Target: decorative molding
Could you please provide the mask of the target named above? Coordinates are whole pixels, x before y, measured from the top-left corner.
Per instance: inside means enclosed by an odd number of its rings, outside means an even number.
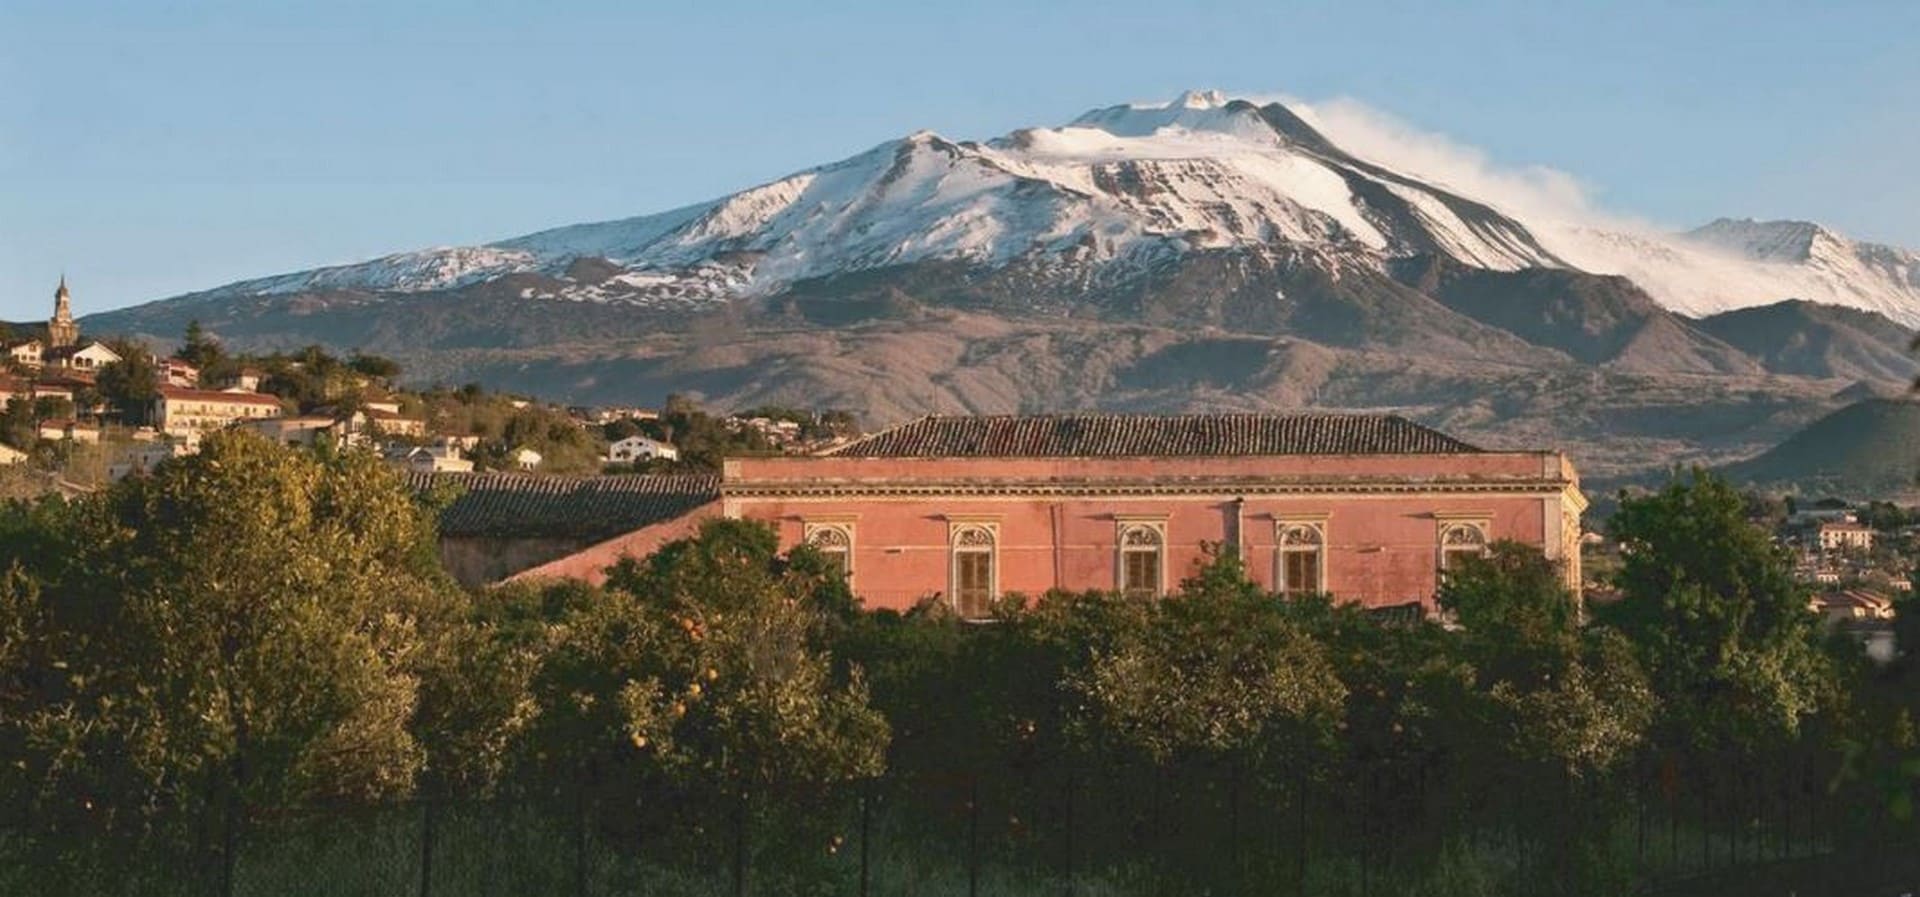
[[[803,542],[814,546],[823,552],[839,552],[843,554],[845,576],[850,587],[854,586],[855,570],[855,525],[848,515],[836,515],[838,519],[820,518],[810,518],[803,521]]]
[[[830,525],[840,525],[856,523],[860,517],[859,513],[843,512],[824,514],[808,514],[803,516],[803,522],[810,527],[817,524]]]
[[[1273,583],[1276,591],[1288,591],[1284,576],[1288,554],[1312,553],[1317,555],[1316,578],[1312,591],[1322,594],[1328,593],[1327,584],[1329,554],[1328,523],[1329,515],[1325,514],[1275,515],[1274,523],[1275,561]]]
[[[1168,542],[1167,516],[1115,515],[1115,586],[1124,591],[1127,554],[1149,552],[1156,556],[1156,581],[1152,588],[1154,597],[1164,596],[1167,590],[1167,575],[1166,550]]]
[[[1438,520],[1436,530],[1436,569],[1442,571],[1447,569],[1447,555],[1451,552],[1474,551],[1484,556],[1493,541],[1490,516],[1458,515],[1436,516]]]
[[[832,483],[810,482],[723,482],[719,490],[728,498],[871,497],[983,497],[1006,496],[1101,497],[1130,496],[1208,496],[1227,500],[1243,496],[1459,495],[1464,494],[1537,497],[1563,494],[1578,485],[1570,480],[1506,480],[1474,482],[1426,482],[1392,481],[1131,483],[941,482],[866,482]]]
[[[984,519],[969,515],[950,515],[948,519],[948,602],[956,612],[960,611],[959,560],[964,553],[986,553],[989,557],[989,580],[988,603],[999,597],[1001,566],[999,547],[1000,541],[998,517]]]

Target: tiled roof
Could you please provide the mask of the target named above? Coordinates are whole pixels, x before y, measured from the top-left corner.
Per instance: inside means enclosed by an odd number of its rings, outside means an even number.
[[[157,388],[160,396],[170,401],[195,401],[209,403],[266,405],[277,406],[281,404],[278,398],[270,394],[208,390],[162,385]]]
[[[1110,457],[1353,454],[1443,454],[1480,452],[1480,448],[1393,415],[1292,414],[1282,415],[1245,414],[1181,415],[1082,414],[1050,416],[929,416],[859,440],[825,453],[836,457]]]
[[[710,475],[537,476],[513,473],[415,473],[408,474],[409,484],[419,492],[444,483],[462,491],[440,516],[440,533],[455,536],[543,537],[600,540],[680,516],[719,497],[719,477]]]

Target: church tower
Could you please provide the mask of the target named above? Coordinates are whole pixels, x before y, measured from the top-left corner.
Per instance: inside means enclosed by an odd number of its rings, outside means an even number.
[[[70,347],[76,345],[79,339],[79,328],[73,317],[70,302],[70,293],[63,274],[55,294],[55,308],[53,316],[48,323],[48,348]]]

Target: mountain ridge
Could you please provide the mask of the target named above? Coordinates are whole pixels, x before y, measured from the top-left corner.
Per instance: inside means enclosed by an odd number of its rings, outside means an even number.
[[[1000,266],[1032,252],[1059,256],[1065,264],[1145,265],[1164,253],[1285,243],[1318,247],[1371,261],[1434,253],[1484,268],[1561,267],[1626,276],[1668,308],[1693,316],[1799,297],[1877,311],[1909,325],[1920,324],[1920,257],[1907,250],[1850,241],[1814,224],[1717,220],[1686,234],[1612,232],[1522,219],[1492,203],[1420,179],[1386,160],[1357,157],[1283,103],[1257,104],[1215,92],[1191,92],[1164,106],[1119,105],[1092,110],[1057,128],[1023,128],[984,142],[956,141],[925,130],[710,201],[641,216],[551,228],[488,244],[398,253],[370,261],[242,281],[181,297],[186,300],[338,289],[407,293],[451,289],[515,273],[560,273],[577,258],[602,258],[628,269],[625,278],[600,290],[562,286],[528,297],[683,305],[776,293],[798,279],[937,258]],[[1830,249],[1817,254],[1804,247],[1815,239]]]
[[[191,320],[238,346],[284,348],[314,343],[397,355],[417,380],[475,381],[578,403],[651,402],[681,391],[720,405],[840,404],[879,426],[922,414],[1072,410],[1388,410],[1492,444],[1564,445],[1591,470],[1624,473],[1684,460],[1718,464],[1755,454],[1848,399],[1906,386],[1905,340],[1920,317],[1920,288],[1907,294],[1900,254],[1797,226],[1721,224],[1696,237],[1600,230],[1529,216],[1346,149],[1305,110],[1195,92],[1169,104],[1101,107],[1056,128],[1024,128],[987,141],[954,141],[926,130],[708,202],[626,219],[556,227],[480,246],[397,254],[372,262],[256,279],[88,318],[88,328],[171,339]],[[1863,308],[1800,303],[1808,283]]]

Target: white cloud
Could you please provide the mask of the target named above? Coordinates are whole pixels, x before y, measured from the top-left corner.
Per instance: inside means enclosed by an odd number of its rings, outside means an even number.
[[[1310,102],[1282,95],[1248,96],[1255,103],[1280,102],[1323,133],[1335,144],[1361,158],[1495,206],[1521,219],[1639,231],[1651,229],[1645,223],[1601,210],[1594,201],[1591,188],[1572,174],[1542,165],[1504,167],[1490,160],[1484,152],[1439,133],[1426,130],[1349,97]]]

